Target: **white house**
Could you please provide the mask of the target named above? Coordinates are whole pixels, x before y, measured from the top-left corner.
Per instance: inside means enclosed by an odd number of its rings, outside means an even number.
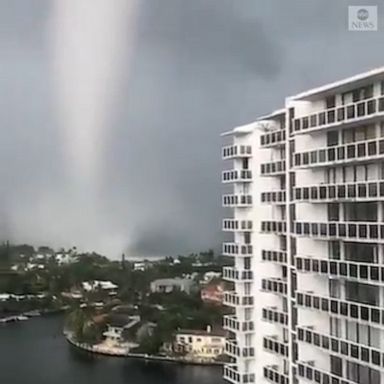
[[[110,281],[102,281],[97,280],[93,281],[83,282],[82,285],[84,291],[88,292],[95,291],[99,289],[106,291],[108,291],[110,295],[115,295],[117,290],[118,286]]]
[[[209,325],[206,330],[180,330],[176,332],[174,347],[176,352],[183,353],[188,357],[197,361],[206,362],[213,361],[223,354],[225,350],[226,333],[222,330],[212,330]]]
[[[190,279],[174,278],[168,278],[164,279],[158,279],[151,282],[150,287],[151,292],[164,293],[169,293],[175,291],[179,291],[183,292],[190,293],[192,288],[194,285],[194,281]]]

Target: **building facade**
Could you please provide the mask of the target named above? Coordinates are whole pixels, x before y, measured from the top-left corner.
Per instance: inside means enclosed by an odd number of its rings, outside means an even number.
[[[207,304],[216,305],[220,306],[223,304],[224,294],[224,284],[221,280],[217,281],[216,282],[215,280],[210,282],[204,286],[203,287],[200,292],[200,296],[202,301]]]
[[[155,280],[150,283],[150,289],[152,293],[170,293],[174,291],[184,292],[188,294],[192,291],[195,284],[192,279],[182,278],[168,278],[164,279],[159,279]]]
[[[226,338],[226,333],[222,330],[212,330],[208,325],[207,330],[180,330],[176,332],[175,339],[174,348],[176,352],[185,354],[185,356],[197,362],[211,362],[215,361],[224,354]]]
[[[225,304],[234,308],[234,314],[224,317],[224,327],[232,333],[226,344],[226,352],[234,362],[225,366],[224,377],[231,383],[264,383],[377,384],[384,383],[384,185],[384,67],[287,98],[284,108],[225,134],[230,144],[223,147],[223,159],[231,164],[222,175],[222,182],[232,188],[223,197],[223,205],[231,211],[223,221],[223,231],[232,233],[232,241],[223,244],[223,255],[234,257],[233,266],[223,268],[223,277],[232,283],[233,289],[225,293]]]

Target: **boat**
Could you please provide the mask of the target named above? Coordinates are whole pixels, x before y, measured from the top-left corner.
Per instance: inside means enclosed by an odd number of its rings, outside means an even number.
[[[18,317],[17,315],[17,320],[20,321],[24,321],[28,320],[28,317],[23,315],[19,315]]]
[[[29,317],[37,317],[41,316],[41,313],[37,310],[34,310],[26,312],[22,315]]]

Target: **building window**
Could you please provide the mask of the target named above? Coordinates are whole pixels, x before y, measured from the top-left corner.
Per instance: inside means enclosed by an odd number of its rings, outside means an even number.
[[[334,146],[338,145],[338,131],[331,131],[327,133],[327,146]]]
[[[343,375],[342,363],[342,359],[338,357],[334,356],[332,356],[330,357],[331,373],[337,376],[342,377]]]
[[[330,96],[326,97],[326,108],[328,109],[335,108],[336,104],[336,99],[335,95]]]

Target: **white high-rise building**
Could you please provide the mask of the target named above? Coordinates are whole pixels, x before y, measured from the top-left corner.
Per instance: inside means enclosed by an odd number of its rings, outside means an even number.
[[[223,255],[234,257],[233,266],[224,268],[224,278],[232,283],[233,289],[225,294],[225,304],[233,308],[233,314],[224,318],[224,325],[231,335],[225,350],[233,362],[224,367],[224,378],[233,384],[256,383],[384,384],[384,67],[287,98],[284,108],[225,134],[230,143],[223,148],[223,158],[228,165],[222,176],[223,183],[231,188],[223,197],[223,205],[231,212],[223,221],[223,230],[232,234],[232,242],[223,243]]]

